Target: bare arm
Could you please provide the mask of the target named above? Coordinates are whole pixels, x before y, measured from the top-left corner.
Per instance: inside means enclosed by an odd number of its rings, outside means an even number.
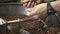
[[[60,1],[54,1],[56,2],[51,2],[51,6],[58,12],[60,11]]]
[[[47,3],[43,3],[41,4],[40,4],[34,7],[30,10],[31,12],[30,11],[30,16],[39,15],[40,18],[44,18],[48,15],[47,12]],[[53,1],[55,2],[51,2],[51,6],[58,12],[60,12],[60,1]]]

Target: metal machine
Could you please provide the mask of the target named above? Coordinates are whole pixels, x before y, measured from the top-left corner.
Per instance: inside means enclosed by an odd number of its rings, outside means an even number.
[[[21,31],[23,34],[30,34],[30,32],[26,31],[26,30],[22,29],[19,27],[20,25],[19,25],[20,23],[23,23],[23,22],[28,22],[28,21],[38,21],[38,22],[42,22],[44,25],[39,29],[38,30],[44,30],[44,29],[48,29],[48,27],[45,22],[41,19],[40,18],[30,17],[31,18],[19,19],[19,18],[15,20],[8,21],[2,18],[0,18],[0,25],[4,25],[5,26],[5,32],[6,32],[6,34],[9,34],[7,33],[8,29],[10,31],[16,30],[17,32],[19,32],[19,34],[20,34]],[[28,16],[29,15],[29,13],[24,6],[22,6],[22,4],[20,2],[0,3],[0,16],[2,16],[2,15],[7,15],[7,14],[22,14],[22,15],[25,15]],[[9,26],[7,24],[18,23],[18,28],[16,27]],[[47,11],[52,11],[50,10],[51,8],[49,8],[49,3],[47,8],[49,9]],[[29,27],[33,27],[31,24],[29,24]],[[4,2],[5,0],[0,2]],[[49,14],[48,16],[52,14]],[[8,0],[9,2],[10,0]],[[12,0],[15,1],[15,0]],[[58,16],[58,15],[55,15]],[[53,24],[55,24],[53,23]],[[7,0],[6,0],[7,1]],[[52,12],[53,13],[53,12]],[[55,14],[55,13],[54,13]],[[59,18],[59,17],[58,17]],[[60,19],[59,19],[60,20]]]

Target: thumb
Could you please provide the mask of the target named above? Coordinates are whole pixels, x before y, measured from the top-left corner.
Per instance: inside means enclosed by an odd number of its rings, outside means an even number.
[[[32,11],[32,8],[28,8],[27,11],[30,12]]]
[[[33,18],[38,19],[40,17],[37,15],[32,16]]]

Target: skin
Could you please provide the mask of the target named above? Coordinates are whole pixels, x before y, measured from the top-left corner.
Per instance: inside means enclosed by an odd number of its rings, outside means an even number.
[[[31,13],[28,15],[32,16],[36,15],[41,18],[43,18],[47,16],[47,3],[43,3],[38,5],[37,4],[36,2],[32,2],[24,1],[25,3],[22,5],[28,8],[27,10]],[[54,2],[51,2],[51,6],[57,11],[59,11],[60,7],[59,9],[60,4],[60,0],[58,0]],[[37,0],[38,3],[39,0]],[[40,1],[41,3],[41,0]],[[35,0],[35,1],[36,1],[36,0]]]
[[[31,8],[38,4],[41,2],[41,0],[32,0],[30,1],[30,0],[24,0],[24,1],[20,1],[23,2],[23,6],[27,7],[27,8]],[[29,2],[28,1],[29,1]],[[31,2],[32,1],[32,2]]]
[[[60,1],[60,0],[56,0],[59,1]]]
[[[42,3],[42,2],[45,2],[45,0],[21,0],[21,2],[23,2],[23,6],[27,7],[27,8],[31,8],[34,7],[35,5]],[[33,1],[33,2],[28,2],[28,1]],[[60,0],[56,0],[56,1],[60,1]],[[52,0],[52,1],[54,1]],[[35,2],[34,2],[35,1]]]
[[[30,14],[28,15],[32,16],[37,15],[41,18],[45,18],[48,14],[47,13],[47,3],[43,3],[38,5],[36,6],[35,6],[27,11],[30,11]],[[60,12],[60,1],[53,1],[55,2],[51,2],[51,6],[58,12]]]

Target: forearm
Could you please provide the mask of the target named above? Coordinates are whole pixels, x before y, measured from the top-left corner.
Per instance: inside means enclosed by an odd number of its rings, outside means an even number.
[[[51,2],[51,4],[52,8],[58,12],[60,12],[60,1],[53,1],[55,2]],[[44,18],[48,15],[47,12],[47,3],[43,3],[43,4],[39,6],[43,7],[42,11],[43,9],[44,11],[40,14],[44,15],[40,17]]]
[[[46,18],[44,17],[48,16],[47,11],[47,3],[43,3],[38,5],[37,5],[32,8],[30,14],[31,16],[35,15],[39,15],[40,18]],[[60,1],[53,1],[55,2],[50,2],[53,9],[54,8],[58,13],[60,10]]]
[[[54,1],[56,2],[51,2],[51,6],[58,12],[60,11],[60,1]]]

